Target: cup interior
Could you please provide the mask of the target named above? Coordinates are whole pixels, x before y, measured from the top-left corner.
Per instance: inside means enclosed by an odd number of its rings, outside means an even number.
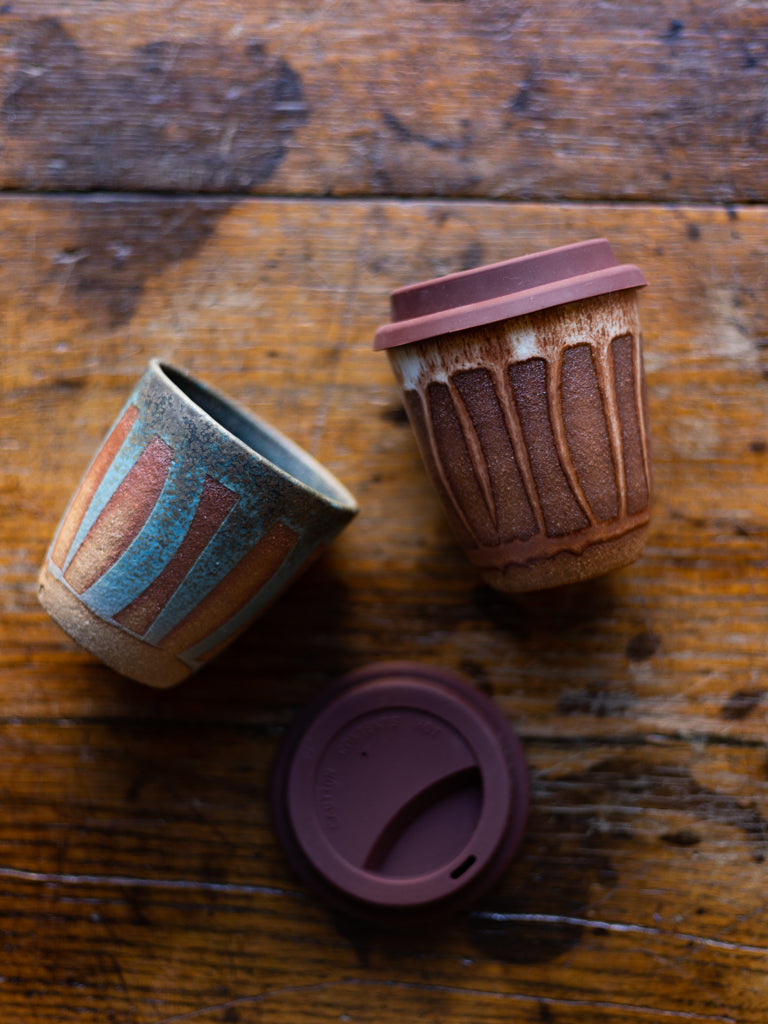
[[[347,508],[356,508],[356,504],[350,493],[327,471],[314,459],[278,431],[234,406],[229,401],[179,370],[163,362],[160,367],[163,374],[193,403],[201,409],[217,423],[249,448],[285,474],[322,495],[329,501]]]

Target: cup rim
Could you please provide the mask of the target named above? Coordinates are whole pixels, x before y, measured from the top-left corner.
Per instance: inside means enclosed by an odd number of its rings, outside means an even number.
[[[231,399],[218,389],[209,385],[184,369],[162,358],[152,358],[149,363],[149,370],[184,403],[204,419],[226,434],[234,445],[250,458],[266,463],[275,473],[299,489],[348,514],[355,515],[358,510],[358,505],[353,495],[337,478],[316,459],[274,426]],[[209,398],[247,426],[264,435],[277,449],[285,451],[286,455],[307,467],[308,471],[324,485],[323,491],[302,479],[247,442],[186,391],[179,381],[189,383],[193,389]]]
[[[383,350],[539,311],[570,302],[646,285],[647,281],[638,267],[630,264],[619,264],[608,241],[601,237],[534,253],[409,285],[391,292],[392,321],[376,330],[373,349]]]

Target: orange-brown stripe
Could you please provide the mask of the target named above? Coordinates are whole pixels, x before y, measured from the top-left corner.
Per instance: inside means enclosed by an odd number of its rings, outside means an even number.
[[[237,496],[231,489],[206,476],[196,511],[186,534],[174,555],[162,571],[144,591],[114,617],[117,622],[139,635],[144,635],[183,580],[237,501]]]
[[[143,452],[111,497],[79,547],[65,573],[65,578],[76,593],[81,593],[98,580],[120,557],[139,533],[149,517],[161,493],[173,459],[173,450],[156,435]]]
[[[51,560],[58,568],[63,568],[68,552],[97,489],[137,419],[140,412],[136,406],[130,405],[125,411],[108,436],[83,479],[62,525],[51,555]]]
[[[195,662],[199,665],[204,664],[216,657],[224,649],[250,627],[250,620],[243,623],[237,628],[215,644],[195,656]],[[261,606],[259,610],[259,616],[276,602],[293,581],[293,577],[289,577],[282,581],[281,586],[274,589],[268,602]],[[328,545],[326,542],[320,542],[303,564],[303,570],[307,567],[324,553]]]
[[[159,646],[179,654],[205,639],[221,627],[249,602],[277,571],[290,553],[298,540],[297,532],[282,524],[276,524],[257,543],[191,612],[160,641]]]

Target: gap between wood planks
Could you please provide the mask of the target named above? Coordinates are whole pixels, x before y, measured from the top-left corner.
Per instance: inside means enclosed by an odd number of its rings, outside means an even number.
[[[265,192],[243,193],[145,189],[73,190],[36,190],[1,188],[0,201],[17,199],[81,201],[90,198],[96,201],[133,199],[137,201],[163,199],[184,201],[197,200],[233,205],[247,202],[320,203],[386,205],[391,204],[421,206],[438,204],[444,206],[552,207],[561,209],[586,208],[636,209],[645,207],[672,212],[678,210],[723,211],[768,207],[768,199],[708,202],[672,198],[662,201],[650,197],[614,198],[609,195],[582,199],[565,196],[557,199],[518,199],[503,197],[452,194],[448,196],[438,193],[419,195],[377,194],[351,192],[340,194],[305,192]]]

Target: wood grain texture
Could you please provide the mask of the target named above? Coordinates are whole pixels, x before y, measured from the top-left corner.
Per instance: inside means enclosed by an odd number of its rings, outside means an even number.
[[[768,983],[768,934],[763,915],[768,827],[766,602],[768,598],[768,314],[765,307],[768,213],[762,206],[704,207],[147,197],[95,195],[1,197],[0,498],[0,919],[3,946],[0,1017],[26,1024],[126,1024],[440,1021],[641,1024],[650,1021],[763,1023]],[[641,298],[657,493],[649,545],[636,564],[589,584],[507,599],[481,584],[454,540],[425,475],[385,356],[369,349],[392,286],[604,233],[623,260],[639,263],[651,284]],[[90,458],[151,355],[177,361],[286,431],[334,471],[359,499],[362,513],[319,562],[225,653],[176,690],[159,693],[121,679],[76,648],[36,605],[34,579],[54,527]],[[417,658],[464,672],[495,699],[521,733],[533,772],[533,816],[520,856],[501,883],[472,914],[425,932],[377,935],[326,913],[289,872],[272,835],[264,802],[269,764],[283,727],[297,708],[341,672],[377,658]]]
[[[23,189],[196,191],[238,193],[505,197],[524,200],[761,201],[767,192],[765,91],[768,72],[768,8],[764,0],[629,4],[616,0],[525,2],[521,0],[397,0],[379,8],[358,0],[311,5],[302,0],[277,0],[269,5],[233,0],[224,7],[206,0],[133,0],[129,3],[26,0],[0,7],[2,186]]]

